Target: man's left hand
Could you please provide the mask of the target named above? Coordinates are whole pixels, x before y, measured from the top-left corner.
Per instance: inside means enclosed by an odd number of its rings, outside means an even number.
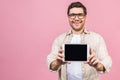
[[[105,69],[103,65],[104,64],[101,64],[99,60],[95,54],[95,53],[91,47],[90,49],[90,55],[88,59],[88,62],[87,63],[91,66],[92,66],[98,70],[99,71],[105,71]]]

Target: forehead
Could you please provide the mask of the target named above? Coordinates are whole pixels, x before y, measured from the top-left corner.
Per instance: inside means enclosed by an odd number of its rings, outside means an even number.
[[[79,8],[73,7],[75,8],[71,8],[69,12],[69,14],[74,13],[84,13],[83,8]]]

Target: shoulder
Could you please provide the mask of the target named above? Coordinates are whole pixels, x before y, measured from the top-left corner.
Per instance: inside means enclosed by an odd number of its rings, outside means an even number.
[[[65,32],[57,36],[54,40],[54,41],[58,43],[62,43],[65,38],[67,34],[67,32]]]
[[[89,31],[90,35],[90,36],[98,38],[102,38],[102,35],[98,33],[91,31]]]
[[[96,43],[98,43],[102,41],[104,41],[104,40],[101,34],[91,31],[88,32],[90,33],[86,35],[87,42],[88,41],[98,44]]]
[[[97,47],[98,46],[102,44],[105,44],[105,42],[102,36],[101,35],[101,34],[91,31],[89,31],[89,33],[86,37],[85,39],[88,44],[93,48],[96,49]]]
[[[57,36],[57,38],[62,38],[66,36],[67,32],[65,32]]]

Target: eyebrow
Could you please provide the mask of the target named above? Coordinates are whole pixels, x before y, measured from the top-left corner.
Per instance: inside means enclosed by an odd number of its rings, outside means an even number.
[[[69,13],[72,14],[85,14],[83,13]]]
[[[86,15],[83,13],[73,13],[69,14],[69,16],[76,15]]]

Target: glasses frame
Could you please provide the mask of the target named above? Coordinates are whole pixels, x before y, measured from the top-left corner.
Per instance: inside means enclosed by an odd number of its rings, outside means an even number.
[[[77,16],[79,19],[83,19],[86,15],[84,13],[80,13],[76,14],[77,13],[73,13],[68,15],[71,19],[75,19]]]

